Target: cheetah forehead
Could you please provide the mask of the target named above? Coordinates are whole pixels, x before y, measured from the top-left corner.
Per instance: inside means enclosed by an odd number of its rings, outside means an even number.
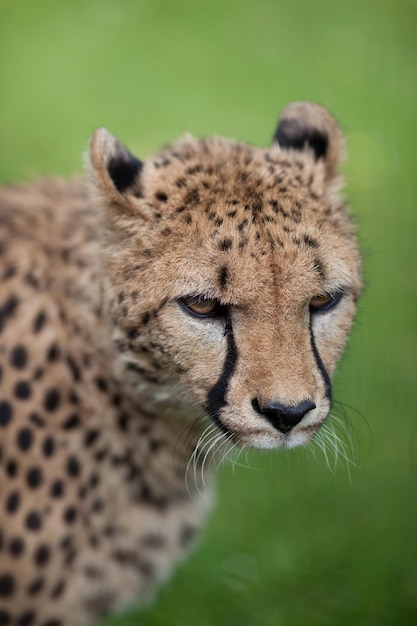
[[[188,135],[144,164],[135,157],[114,137],[105,129],[99,129],[92,138],[90,153],[90,177],[94,194],[108,205],[123,207],[124,212],[136,213],[142,217],[159,219],[174,209],[178,214],[205,202],[207,210],[213,205],[237,204],[250,205],[259,213],[264,201],[297,195],[298,200],[312,199],[326,204],[340,181],[336,170],[342,155],[342,136],[333,118],[321,107],[308,103],[293,103],[283,112],[271,148],[266,150],[216,137],[209,139],[195,139]]]
[[[93,191],[104,209],[107,233],[119,256],[119,266],[125,268],[140,258],[136,266],[143,277],[162,271],[169,276],[162,259],[167,259],[177,275],[191,267],[194,278],[200,273],[206,277],[216,275],[221,287],[238,278],[238,271],[242,269],[241,281],[248,281],[252,275],[267,273],[272,263],[281,276],[288,277],[292,265],[297,273],[315,275],[319,281],[335,286],[354,280],[358,257],[350,222],[339,195],[341,180],[337,172],[337,165],[342,155],[341,133],[332,117],[320,107],[306,103],[296,103],[285,110],[270,148],[264,149],[221,138],[197,139],[187,135],[145,163],[140,162],[106,130],[100,129],[93,138],[91,149],[91,175]],[[333,258],[332,268],[328,267],[327,258]],[[121,281],[127,274],[123,268]],[[223,262],[227,253],[227,265]]]

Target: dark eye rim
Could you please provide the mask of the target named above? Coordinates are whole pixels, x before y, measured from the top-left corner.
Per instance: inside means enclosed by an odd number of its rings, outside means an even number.
[[[328,302],[321,306],[315,306],[310,304],[309,309],[312,314],[319,314],[324,313],[332,309],[337,305],[338,305],[346,293],[343,289],[334,293],[329,293],[330,298],[329,302]]]
[[[187,295],[177,299],[178,303],[185,312],[191,316],[197,319],[221,319],[226,318],[227,314],[227,307],[221,304],[217,298],[213,298],[202,295]],[[187,299],[192,299],[196,301],[216,301],[217,304],[215,309],[208,313],[198,313],[189,308],[186,302]]]

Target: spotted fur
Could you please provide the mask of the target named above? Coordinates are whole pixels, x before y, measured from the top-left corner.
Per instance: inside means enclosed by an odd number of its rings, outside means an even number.
[[[285,109],[271,148],[261,149],[221,138],[197,139],[187,136],[143,164],[104,129],[97,130],[91,142],[87,180],[44,180],[26,185],[5,187],[0,193],[0,625],[38,626],[86,626],[133,601],[147,598],[185,552],[200,528],[208,508],[210,485],[202,485],[201,466],[235,445],[265,448],[291,447],[311,441],[327,417],[331,403],[331,377],[350,330],[361,285],[359,256],[352,227],[339,193],[338,165],[342,152],[342,136],[332,117],[321,106],[296,102]],[[215,314],[201,317],[187,306],[188,298],[214,302]],[[314,297],[331,295],[331,308],[313,309]]]

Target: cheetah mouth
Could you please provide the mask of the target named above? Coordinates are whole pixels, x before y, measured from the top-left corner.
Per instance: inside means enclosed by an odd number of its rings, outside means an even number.
[[[260,428],[237,432],[222,428],[222,431],[226,437],[238,447],[270,450],[283,448],[289,449],[306,445],[311,442],[322,424],[310,425],[293,430],[287,433],[281,433],[268,428]]]

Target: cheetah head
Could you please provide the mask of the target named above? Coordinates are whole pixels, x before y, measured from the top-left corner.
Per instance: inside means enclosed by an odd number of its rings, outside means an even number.
[[[90,156],[90,186],[102,223],[103,259],[112,316],[121,350],[128,352],[131,365],[143,377],[156,384],[166,377],[183,387],[212,420],[238,444],[264,448],[291,447],[308,442],[322,425],[331,408],[331,378],[351,327],[361,286],[360,258],[351,223],[339,192],[342,183],[337,171],[343,150],[343,138],[335,121],[326,110],[317,105],[302,102],[290,104],[283,112],[271,147],[265,150],[217,137],[197,140],[188,135],[147,162],[140,162],[105,129],[99,129],[92,138]]]

